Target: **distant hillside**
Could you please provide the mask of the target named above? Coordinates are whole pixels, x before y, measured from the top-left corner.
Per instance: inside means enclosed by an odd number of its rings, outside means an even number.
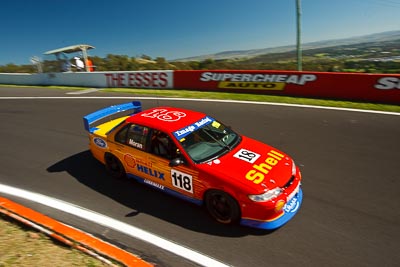
[[[328,40],[308,43],[302,44],[302,50],[314,49],[357,44],[373,42],[380,42],[396,40],[400,40],[400,31],[388,31],[390,32],[385,32],[367,35],[341,39]],[[296,50],[295,44],[290,46],[284,46],[268,48],[260,49],[245,50],[231,51],[226,51],[213,54],[190,57],[173,60],[174,61],[179,61],[183,62],[188,61],[202,61],[206,59],[210,59],[219,60],[223,59],[244,58],[249,58],[261,55],[276,53],[281,53],[288,52]]]

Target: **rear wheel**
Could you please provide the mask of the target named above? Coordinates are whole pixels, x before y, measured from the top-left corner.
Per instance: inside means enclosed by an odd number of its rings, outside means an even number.
[[[107,171],[113,178],[118,179],[122,179],[126,177],[125,169],[119,159],[113,155],[109,153],[108,152],[105,156],[106,169]]]
[[[221,223],[226,224],[236,223],[240,218],[240,209],[238,204],[236,200],[231,196],[225,192],[218,190],[211,190],[206,193],[205,200],[205,204],[208,211],[211,216],[216,220]]]

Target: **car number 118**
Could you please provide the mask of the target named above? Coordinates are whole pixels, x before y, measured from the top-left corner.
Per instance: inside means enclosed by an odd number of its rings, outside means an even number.
[[[191,175],[172,169],[171,172],[172,182],[173,186],[188,192],[193,193],[193,180]]]

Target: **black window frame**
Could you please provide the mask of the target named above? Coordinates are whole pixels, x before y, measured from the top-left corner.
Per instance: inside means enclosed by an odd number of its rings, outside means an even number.
[[[115,142],[128,146],[128,147],[137,149],[141,151],[148,152],[149,152],[149,143],[150,137],[152,134],[152,129],[149,127],[138,124],[130,123],[126,125],[116,133],[114,140]],[[133,138],[129,138],[130,130],[134,127],[140,127],[142,128],[142,132],[144,132],[144,128],[147,128],[147,134],[136,135],[139,136],[144,137],[144,141]],[[121,132],[125,131],[125,133]],[[132,143],[130,141],[131,139]],[[122,135],[124,136],[119,136]]]

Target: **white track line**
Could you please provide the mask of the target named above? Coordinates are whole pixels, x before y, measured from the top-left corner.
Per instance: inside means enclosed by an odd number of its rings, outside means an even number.
[[[371,113],[387,115],[391,115],[400,116],[400,112],[389,112],[383,111],[367,110],[348,108],[333,107],[321,106],[294,104],[267,102],[250,101],[232,100],[205,99],[184,98],[156,97],[134,97],[136,96],[128,97],[92,97],[82,96],[60,97],[38,97],[34,96],[22,97],[13,96],[9,97],[0,97],[0,100],[8,100],[41,99],[69,99],[73,100],[80,99],[110,99],[133,100],[157,100],[161,101],[166,100],[171,101],[185,101],[208,102],[231,103],[247,104],[279,106],[296,107],[302,108],[321,109],[329,110],[346,111],[365,113]]]
[[[203,266],[208,266],[225,267],[229,266],[208,256],[185,247],[141,229],[90,210],[81,207],[67,202],[36,193],[2,184],[0,184],[0,193],[6,194],[25,199],[71,214],[92,222],[96,223],[123,233],[161,248]]]
[[[78,95],[90,93],[95,92],[96,92],[100,89],[93,88],[89,88],[91,89],[82,90],[74,91],[66,93],[66,94],[71,95]]]

